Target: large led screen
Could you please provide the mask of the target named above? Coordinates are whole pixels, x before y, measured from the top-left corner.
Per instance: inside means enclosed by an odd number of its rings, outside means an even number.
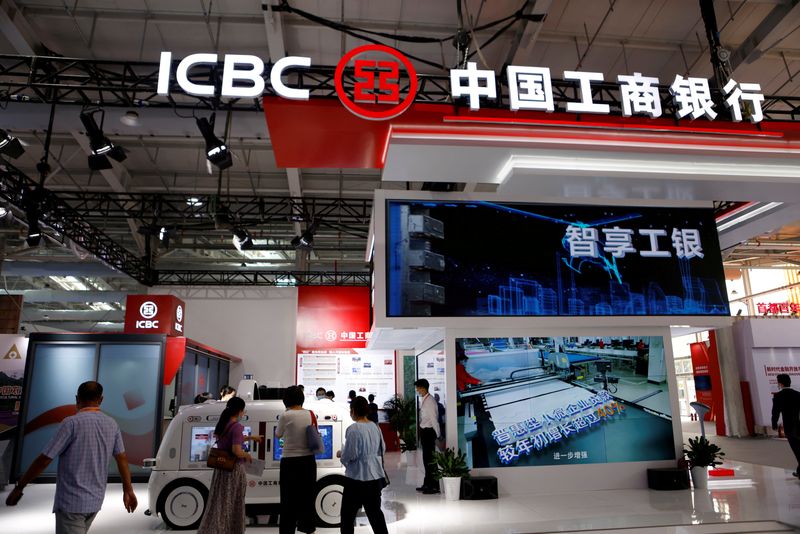
[[[457,399],[459,446],[466,453],[471,467],[533,466],[671,460],[675,458],[671,407],[662,337],[577,337],[457,338]]]
[[[387,317],[417,316],[452,317],[476,316],[729,315],[719,243],[713,212],[709,209],[594,206],[482,202],[432,202],[388,200],[387,205]]]

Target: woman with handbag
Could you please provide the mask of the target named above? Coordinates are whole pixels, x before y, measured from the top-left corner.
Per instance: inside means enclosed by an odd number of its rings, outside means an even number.
[[[219,419],[214,431],[217,442],[212,461],[214,469],[204,516],[197,534],[217,534],[221,532],[236,534],[245,533],[245,508],[246,474],[243,466],[244,462],[252,462],[251,456],[243,450],[242,445],[245,439],[243,435],[244,427],[239,422],[245,411],[245,401],[237,396],[229,400]],[[233,462],[225,462],[227,454],[232,456]]]
[[[355,423],[347,428],[343,450],[337,453],[346,470],[346,478],[341,509],[341,534],[350,534],[354,533],[354,522],[359,509],[363,506],[371,527],[375,534],[388,534],[385,518],[381,508],[381,490],[388,485],[388,478],[385,472],[383,458],[385,446],[379,427],[368,418],[370,409],[368,401],[362,396],[358,396],[350,404],[351,417]]]
[[[279,530],[280,534],[293,534],[297,530],[304,533],[315,533],[314,490],[317,478],[315,454],[309,446],[309,426],[316,425],[313,413],[302,408],[306,396],[296,385],[286,389],[283,399],[286,411],[280,416],[275,437],[283,439],[283,447],[280,465],[280,511]]]

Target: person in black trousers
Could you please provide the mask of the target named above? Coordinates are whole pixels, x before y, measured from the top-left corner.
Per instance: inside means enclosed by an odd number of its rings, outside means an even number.
[[[796,477],[800,478],[800,392],[791,388],[791,377],[787,374],[780,374],[776,376],[779,390],[773,397],[772,420],[772,429],[777,431],[778,420],[780,416],[783,421],[784,433],[794,454],[798,464],[796,469],[792,474]]]
[[[423,485],[415,489],[425,494],[439,494],[439,486],[433,475],[435,469],[432,464],[436,441],[440,433],[438,421],[439,417],[438,405],[435,399],[429,392],[429,383],[425,378],[415,381],[416,390],[420,398],[419,419],[420,435],[420,443],[422,451],[425,474]]]

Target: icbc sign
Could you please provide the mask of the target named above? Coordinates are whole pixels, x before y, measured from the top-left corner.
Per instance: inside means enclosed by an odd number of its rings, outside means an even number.
[[[338,64],[335,73],[335,84],[337,95],[344,106],[351,112],[360,117],[373,120],[386,120],[399,116],[411,106],[416,95],[418,84],[416,72],[413,66],[405,56],[396,50],[383,45],[365,45],[357,48],[346,54]],[[353,95],[349,95],[344,85],[345,71],[351,61],[353,62],[354,74]],[[408,87],[405,97],[401,98],[401,88],[406,78]]]
[[[170,335],[184,336],[184,311],[185,305],[181,300],[169,295],[129,295],[126,302],[125,333],[162,333]]]

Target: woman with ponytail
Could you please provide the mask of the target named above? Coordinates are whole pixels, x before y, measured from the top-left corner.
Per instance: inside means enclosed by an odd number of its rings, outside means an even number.
[[[214,430],[217,448],[224,450],[236,457],[237,461],[232,471],[214,470],[204,515],[197,534],[217,534],[221,532],[233,534],[245,533],[245,507],[246,475],[243,464],[252,461],[250,454],[244,451],[242,446],[244,442],[244,426],[238,421],[245,413],[245,401],[238,397],[232,397],[227,403]],[[249,439],[261,440],[261,436],[254,436]]]

